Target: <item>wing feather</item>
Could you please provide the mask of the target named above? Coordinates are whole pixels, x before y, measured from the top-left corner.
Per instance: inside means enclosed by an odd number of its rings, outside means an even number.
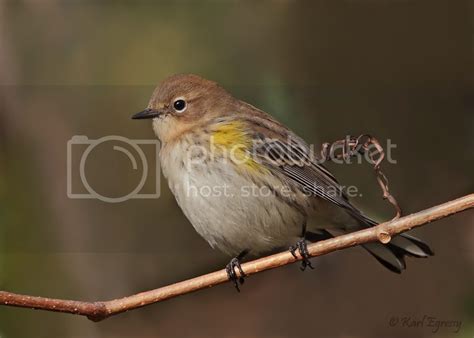
[[[322,164],[318,163],[313,154],[311,154],[310,149],[301,139],[295,137],[284,141],[278,138],[272,139],[261,138],[257,144],[255,152],[258,156],[261,163],[274,172],[282,174],[291,183],[299,188],[304,193],[315,197],[319,197],[347,210],[355,217],[365,223],[369,220],[357,209],[350,203],[346,194],[335,178]]]

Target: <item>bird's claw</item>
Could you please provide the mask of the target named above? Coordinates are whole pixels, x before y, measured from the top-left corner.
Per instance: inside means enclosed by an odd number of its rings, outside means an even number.
[[[239,285],[243,285],[244,281],[244,277],[246,277],[246,275],[242,269],[239,259],[235,256],[226,266],[226,270],[229,280],[232,281],[237,291],[240,292],[240,290]],[[238,269],[240,276],[237,276],[235,269],[237,268]]]
[[[300,269],[303,271],[308,267],[312,269],[314,269],[309,259],[310,257],[307,247],[307,243],[303,237],[302,239],[298,240],[295,246],[290,246],[289,250],[293,257],[298,258],[296,254],[297,250],[302,258],[302,261]]]

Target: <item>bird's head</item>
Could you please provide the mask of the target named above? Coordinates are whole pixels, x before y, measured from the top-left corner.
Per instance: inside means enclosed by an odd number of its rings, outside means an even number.
[[[192,74],[186,74],[184,75],[175,75],[166,79],[156,88],[148,105],[147,109],[132,116],[133,119],[153,119],[153,129],[162,142],[168,142],[191,128],[206,124],[209,120],[228,113],[229,107],[233,100],[231,95],[216,83]]]

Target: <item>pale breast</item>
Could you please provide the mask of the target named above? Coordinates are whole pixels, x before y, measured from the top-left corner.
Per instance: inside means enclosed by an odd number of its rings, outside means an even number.
[[[301,234],[305,216],[291,204],[288,199],[283,198],[280,192],[274,192],[271,184],[266,185],[256,179],[237,170],[234,163],[218,156],[211,158],[205,158],[199,152],[199,148],[190,149],[189,144],[191,140],[189,136],[172,145],[166,145],[160,154],[163,172],[168,181],[171,190],[184,213],[198,233],[208,241],[210,245],[230,255],[236,255],[245,249],[256,255],[267,252],[275,248],[288,246],[294,243]]]

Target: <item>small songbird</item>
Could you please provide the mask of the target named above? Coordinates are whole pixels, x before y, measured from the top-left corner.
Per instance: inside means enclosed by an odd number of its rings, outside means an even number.
[[[313,242],[376,225],[376,221],[372,220],[351,204],[346,194],[333,175],[314,158],[307,143],[264,111],[235,98],[216,83],[194,75],[175,75],[164,80],[155,90],[146,110],[133,115],[132,119],[152,119],[153,129],[161,143],[160,157],[163,173],[178,204],[195,229],[210,245],[233,257],[225,269],[237,288],[244,280],[237,277],[237,268],[244,277],[240,264],[245,255],[258,256],[283,248],[289,248],[294,255],[297,249],[303,258],[302,267],[311,266],[306,246],[307,241]],[[390,244],[372,243],[362,246],[389,270],[399,273],[405,268],[404,256],[427,257],[433,254],[429,246],[418,239],[404,234],[392,238]]]

